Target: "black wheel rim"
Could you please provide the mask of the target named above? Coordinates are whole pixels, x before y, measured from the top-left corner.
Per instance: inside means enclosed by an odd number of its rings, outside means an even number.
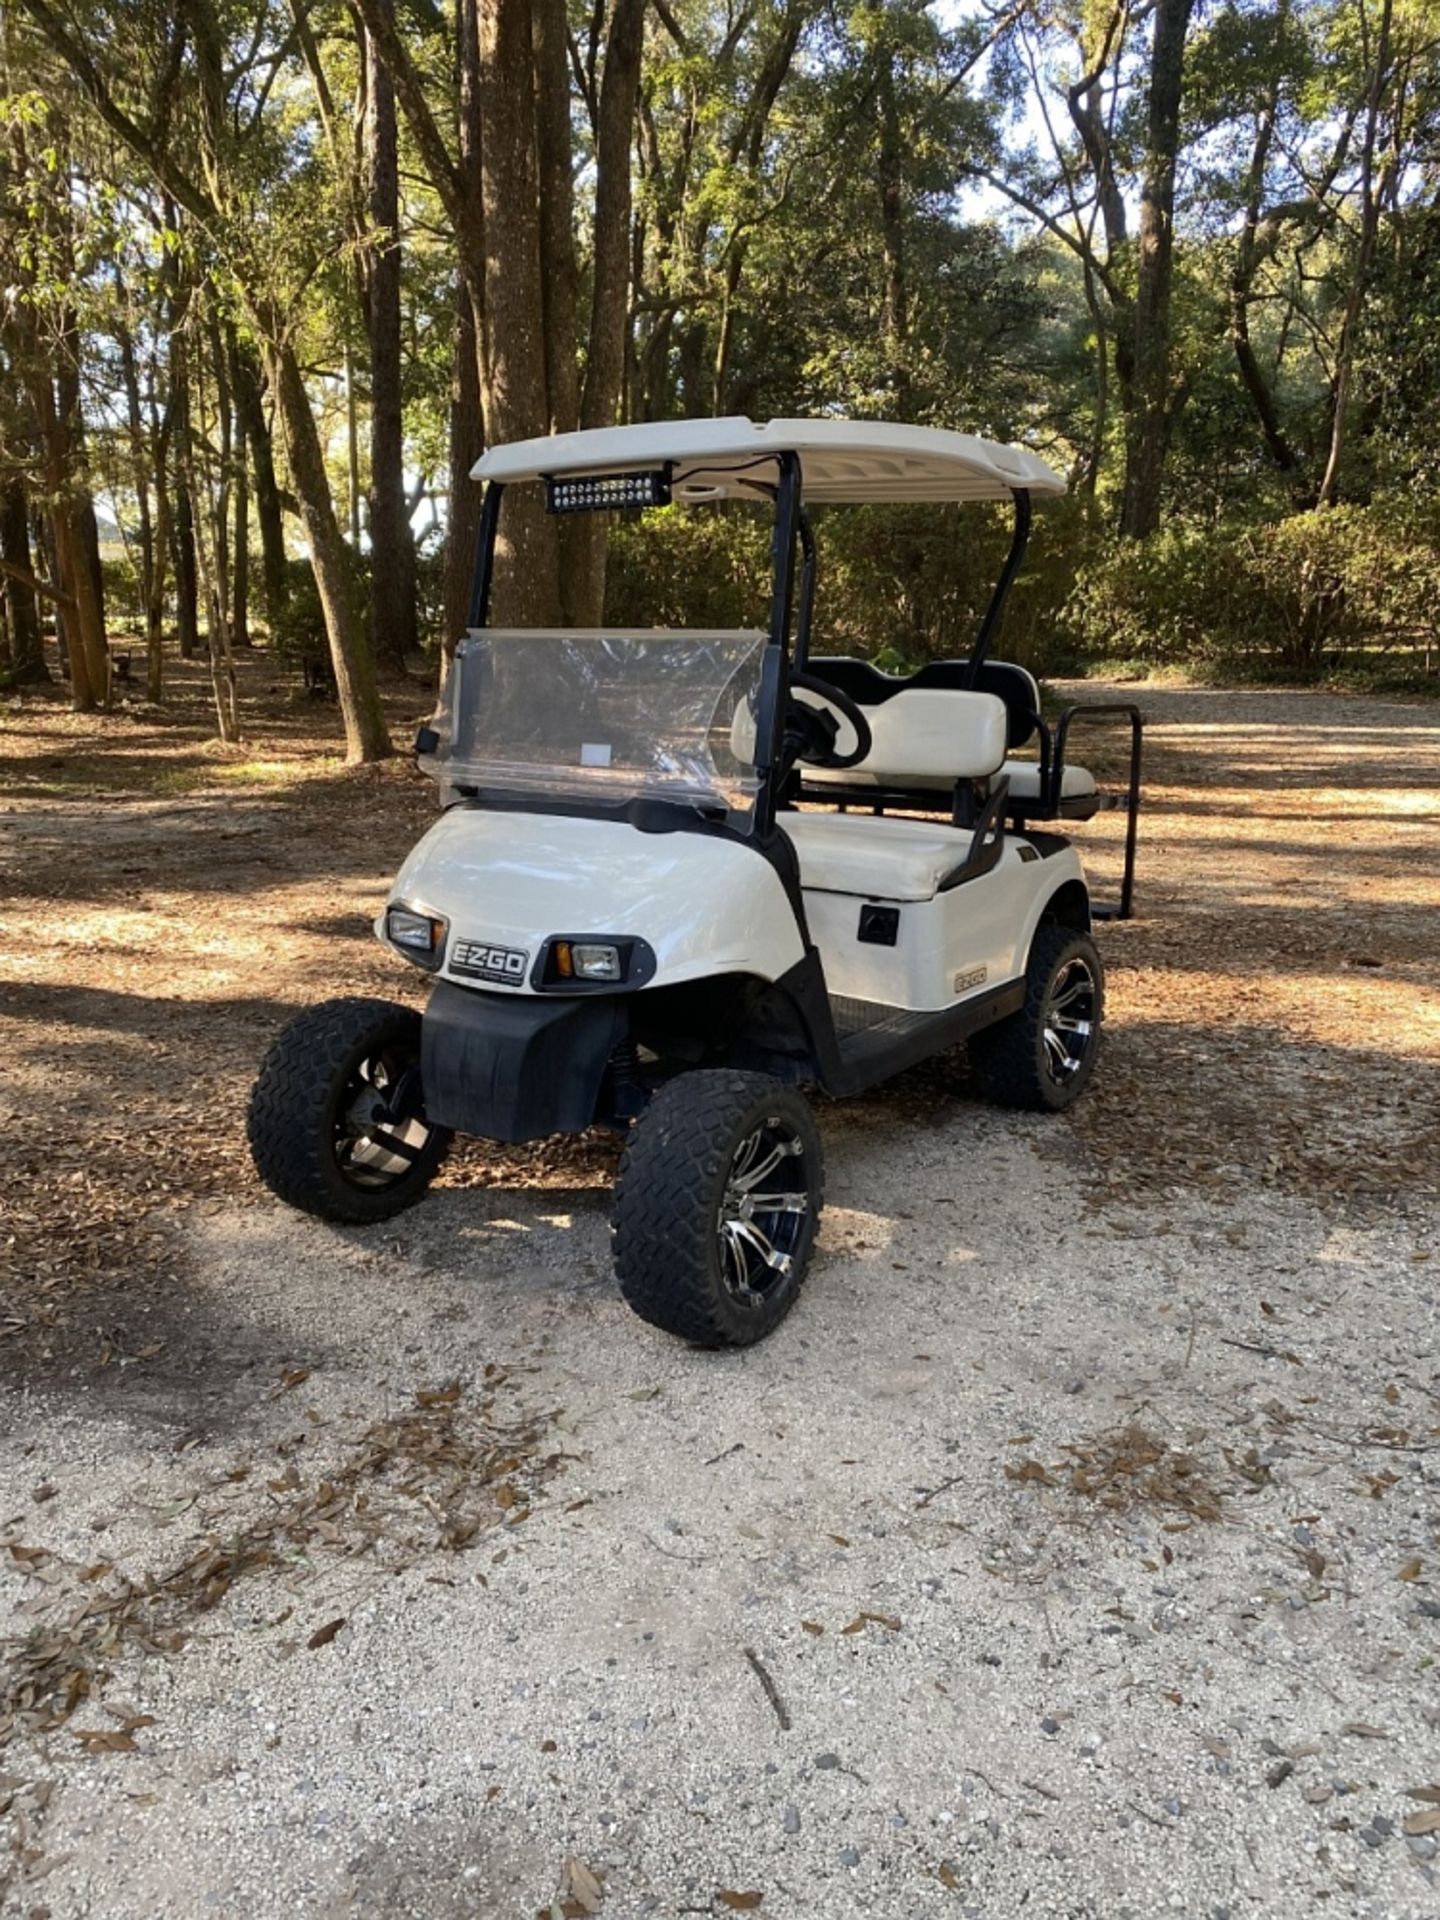
[[[338,1104],[333,1131],[333,1150],[340,1173],[350,1184],[368,1191],[383,1191],[403,1180],[421,1158],[432,1132],[419,1114],[418,1064],[409,1049],[387,1048],[361,1058],[347,1079]]]
[[[814,1209],[804,1142],[790,1121],[770,1115],[742,1138],[731,1157],[720,1204],[717,1227],[720,1274],[726,1291],[742,1305],[753,1308],[762,1303],[789,1279]]]
[[[1096,1033],[1099,992],[1097,979],[1089,962],[1079,954],[1066,961],[1058,971],[1047,999],[1042,1029],[1045,1071],[1054,1085],[1064,1087],[1080,1072],[1092,1049]]]

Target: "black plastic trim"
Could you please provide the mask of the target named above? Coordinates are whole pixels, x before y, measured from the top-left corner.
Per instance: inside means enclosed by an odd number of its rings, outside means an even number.
[[[530,974],[530,983],[534,991],[549,996],[629,993],[649,985],[658,970],[657,956],[649,943],[639,937],[618,935],[612,932],[587,932],[578,934],[560,933],[549,936],[543,941]],[[613,946],[619,951],[623,971],[620,981],[587,980],[576,977],[551,976],[549,969],[553,949],[558,942],[570,944],[600,944]]]
[[[837,1098],[856,1094],[948,1048],[1019,1009],[1024,1003],[1025,983],[1021,977],[934,1013],[897,1033],[871,1028],[839,1039],[836,1032],[822,965],[817,950],[808,948],[804,958],[773,984],[789,1001],[807,1037],[811,1066],[823,1091]]]
[[[1004,820],[1008,783],[1002,778],[985,804],[975,824],[970,846],[963,863],[939,881],[936,893],[945,893],[991,872],[1001,860],[1005,841]]]

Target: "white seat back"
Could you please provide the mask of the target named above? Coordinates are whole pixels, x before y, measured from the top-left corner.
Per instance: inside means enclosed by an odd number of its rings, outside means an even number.
[[[806,777],[833,783],[892,784],[899,786],[989,777],[1001,768],[1006,755],[1007,715],[1003,701],[991,694],[956,690],[906,689],[863,711],[873,733],[870,753],[851,770],[805,769]],[[838,745],[843,752],[853,741],[853,732],[843,720]],[[826,704],[798,689],[797,696],[817,705]]]

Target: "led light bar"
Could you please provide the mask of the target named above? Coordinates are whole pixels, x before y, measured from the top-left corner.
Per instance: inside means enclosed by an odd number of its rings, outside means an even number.
[[[640,508],[668,505],[671,500],[670,471],[666,468],[623,473],[595,474],[546,479],[547,509],[555,514]]]

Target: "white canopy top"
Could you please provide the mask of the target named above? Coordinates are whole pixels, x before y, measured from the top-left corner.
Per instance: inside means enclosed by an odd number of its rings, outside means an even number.
[[[508,483],[673,465],[673,498],[693,503],[725,496],[754,497],[754,483],[774,483],[774,456],[790,450],[801,456],[804,498],[811,503],[941,502],[1006,498],[1017,487],[1048,495],[1064,492],[1066,483],[1049,465],[1027,450],[948,430],[861,420],[773,420],[761,426],[742,416],[652,423],[567,433],[491,447],[473,467],[472,478]]]

